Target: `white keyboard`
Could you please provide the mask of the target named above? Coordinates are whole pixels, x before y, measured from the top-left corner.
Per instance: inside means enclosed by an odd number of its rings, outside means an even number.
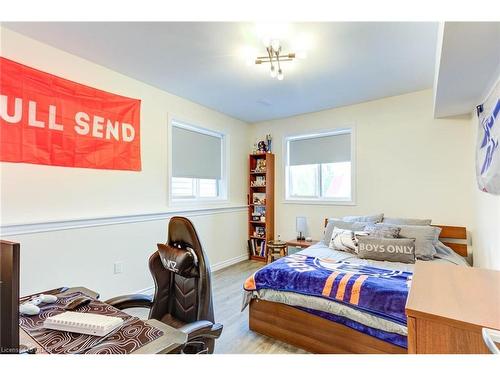
[[[44,328],[78,333],[99,336],[104,336],[123,324],[123,320],[121,318],[89,313],[85,313],[68,311],[48,318],[43,323]]]

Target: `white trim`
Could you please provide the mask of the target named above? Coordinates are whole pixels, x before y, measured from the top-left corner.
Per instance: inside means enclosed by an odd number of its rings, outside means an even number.
[[[333,129],[312,130],[311,132],[303,133],[297,133],[284,135],[282,139],[282,150],[283,154],[282,161],[282,176],[283,180],[282,189],[282,203],[287,204],[303,204],[307,205],[311,204],[324,205],[348,205],[355,206],[357,189],[356,182],[356,126],[353,122],[341,127]],[[350,134],[351,142],[351,197],[349,200],[326,198],[317,198],[291,197],[287,196],[288,178],[289,178],[287,166],[289,162],[288,144],[290,140],[304,139],[321,137],[335,135],[339,135],[342,134]]]
[[[248,253],[245,253],[241,255],[233,258],[222,261],[211,266],[211,273],[213,273],[221,270],[243,261],[248,260]],[[154,295],[155,289],[154,285],[137,291],[132,294]]]
[[[211,265],[211,269],[212,273],[228,267],[243,261],[248,260],[249,256],[247,251],[246,253],[240,255],[236,257],[225,260]]]
[[[236,212],[246,212],[248,208],[246,205],[210,208],[177,210],[170,210],[161,212],[126,215],[120,215],[104,217],[71,219],[56,221],[10,224],[0,226],[0,233],[2,237],[17,235],[56,231],[82,228],[132,223],[162,220],[170,219],[173,216],[180,216],[195,217]]]

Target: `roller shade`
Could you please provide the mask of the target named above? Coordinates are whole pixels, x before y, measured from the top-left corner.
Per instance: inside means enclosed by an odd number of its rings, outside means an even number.
[[[351,133],[345,133],[341,134],[322,136],[311,138],[298,139],[289,141],[289,165],[298,165],[317,164],[351,161]]]
[[[222,142],[222,137],[219,137],[201,133],[176,126],[172,126],[172,177],[194,178],[207,179],[221,179],[221,164]]]

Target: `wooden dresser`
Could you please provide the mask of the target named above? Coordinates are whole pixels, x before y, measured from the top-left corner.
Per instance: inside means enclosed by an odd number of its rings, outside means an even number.
[[[420,261],[416,263],[412,284],[406,306],[406,313],[408,317],[408,354],[467,354],[489,353],[481,335],[482,326],[500,331],[500,272],[496,271],[434,262],[424,262]]]

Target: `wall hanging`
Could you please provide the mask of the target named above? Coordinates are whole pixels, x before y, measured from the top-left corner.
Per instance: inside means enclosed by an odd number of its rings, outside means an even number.
[[[71,167],[141,171],[140,136],[140,100],[117,95],[84,85],[37,70],[7,59],[0,57],[0,160],[6,162],[16,162]]]
[[[500,133],[500,80],[498,80],[491,94],[482,105],[478,106],[477,110],[479,121],[478,139],[476,157],[476,173],[479,188],[483,191],[493,194],[500,194],[500,151],[499,147]]]

